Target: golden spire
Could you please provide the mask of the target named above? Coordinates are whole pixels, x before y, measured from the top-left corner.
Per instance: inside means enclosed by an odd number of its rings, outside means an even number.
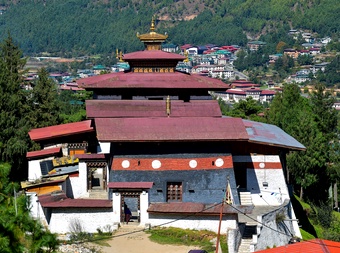
[[[150,32],[145,34],[139,34],[137,31],[137,36],[145,45],[146,50],[161,50],[161,44],[167,39],[168,35],[166,34],[160,34],[155,32],[155,18],[153,15],[150,28]]]
[[[188,58],[189,55],[187,51],[188,50],[185,50],[184,55],[184,56],[187,58],[182,61],[185,62],[189,62],[189,56]]]
[[[168,96],[166,100],[166,112],[169,118],[171,111],[171,105],[170,96]]]
[[[150,29],[151,32],[149,33],[154,33],[155,27],[155,22],[154,17],[153,15]]]
[[[116,50],[116,59],[120,60],[119,61],[119,62],[123,62],[122,55],[122,51],[119,52],[117,48]]]

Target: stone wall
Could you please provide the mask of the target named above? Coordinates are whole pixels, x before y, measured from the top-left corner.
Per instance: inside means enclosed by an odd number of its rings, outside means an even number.
[[[291,213],[291,203],[287,200],[282,206],[277,209],[262,216],[258,216],[258,220],[259,224],[257,228],[257,240],[255,246],[255,251],[265,249],[269,247],[270,248],[281,246],[288,244],[289,240],[295,235],[292,218],[290,215]]]

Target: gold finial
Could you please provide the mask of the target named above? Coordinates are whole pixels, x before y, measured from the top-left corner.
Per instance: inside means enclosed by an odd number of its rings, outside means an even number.
[[[184,55],[186,58],[186,60],[185,58],[183,62],[189,62],[189,55],[187,50],[185,50]]]
[[[169,118],[171,111],[171,104],[170,97],[169,94],[166,100],[166,112]]]
[[[116,59],[120,60],[119,61],[119,62],[123,62],[122,55],[122,51],[119,52],[118,48],[117,50],[116,48]]]
[[[155,28],[155,22],[154,17],[153,15],[150,29],[151,32],[154,32]]]

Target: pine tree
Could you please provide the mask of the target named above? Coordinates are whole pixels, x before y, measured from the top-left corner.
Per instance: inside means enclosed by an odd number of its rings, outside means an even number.
[[[33,89],[31,99],[30,97],[31,109],[32,107],[31,113],[32,127],[35,128],[43,127],[60,124],[61,123],[59,115],[60,113],[60,104],[58,100],[57,85],[53,80],[49,78],[49,74],[46,69],[43,68],[38,71],[38,78]]]
[[[13,166],[13,168],[19,168],[24,163],[27,150],[28,137],[27,133],[29,128],[28,112],[29,108],[26,101],[27,97],[27,93],[21,87],[23,79],[22,78],[22,71],[26,61],[25,59],[21,58],[22,54],[18,47],[14,43],[12,38],[9,34],[7,39],[0,45],[0,129],[0,159],[3,161],[10,162]]]

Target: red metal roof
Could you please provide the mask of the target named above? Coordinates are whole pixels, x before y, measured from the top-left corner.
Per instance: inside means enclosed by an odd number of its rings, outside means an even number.
[[[147,211],[150,213],[158,213],[160,214],[165,213],[169,214],[170,213],[186,214],[209,215],[219,215],[221,210],[221,204],[218,205],[214,204],[208,204],[189,202],[168,202],[164,203],[151,203]],[[238,213],[240,209],[244,213],[251,213],[253,209],[253,206],[237,206],[237,210],[229,205],[223,205],[223,213],[225,214],[230,213],[228,214]]]
[[[76,159],[77,158],[81,160],[88,160],[97,159],[95,160],[101,159],[105,159],[105,155],[103,154],[76,154],[74,155]]]
[[[90,199],[73,199],[69,198],[64,194],[66,193],[62,193],[52,194],[54,193],[46,195],[42,195],[38,197],[39,201],[40,202],[42,207],[47,208],[112,208],[112,201],[108,200]]]
[[[162,59],[160,60],[168,59],[181,61],[185,59],[187,57],[178,54],[167,52],[160,50],[146,50],[144,51],[140,51],[129,53],[123,55],[123,60],[129,61],[130,60],[155,60]]]
[[[295,244],[290,244],[283,246],[269,249],[257,251],[259,253],[340,253],[340,243],[338,242],[330,241],[328,240],[315,239],[307,241],[306,241],[294,243]]]
[[[280,128],[274,125],[258,122],[246,120],[243,120],[245,126],[249,137],[249,142],[258,143],[266,145],[270,145],[293,150],[305,150],[306,148],[294,138],[285,132]]]
[[[59,153],[61,149],[60,147],[54,147],[56,148],[51,148],[35,151],[33,151],[27,152],[26,156],[28,159],[33,158],[46,157],[55,155]]]
[[[228,94],[233,94],[246,95],[245,91],[240,89],[229,89],[225,92]]]
[[[166,101],[164,100],[159,101],[143,100],[88,100],[86,103],[87,118],[109,118],[113,117],[118,118],[125,117],[137,117],[141,118],[146,117],[168,117],[166,111]],[[190,102],[185,102],[177,100],[171,100],[171,110],[170,117],[220,117],[222,116],[220,108],[217,101],[215,100],[197,101],[193,100]]]
[[[122,72],[116,72],[107,74],[95,76],[77,80],[79,87],[88,88],[108,88],[112,89],[117,88],[143,88],[176,89],[202,89],[213,90],[226,89],[230,87],[229,84],[224,83],[220,80],[208,77],[197,75],[192,75],[180,72],[166,73],[140,73],[130,72],[126,73]]]
[[[276,91],[272,90],[262,90],[261,94],[264,95],[275,95],[276,93]]]
[[[248,140],[248,135],[244,125],[242,119],[238,118],[203,118],[194,117],[190,118],[96,118],[95,121],[98,141],[113,141],[175,141],[220,141],[243,140]]]
[[[109,182],[108,184],[108,188],[115,189],[148,189],[152,188],[153,184],[153,182]]]
[[[55,137],[67,136],[75,134],[84,133],[94,131],[93,127],[91,127],[91,120],[87,120],[81,122],[71,123],[59,125],[46,127],[42,128],[32,129],[29,133],[31,140],[35,141],[39,141],[49,139]]]

